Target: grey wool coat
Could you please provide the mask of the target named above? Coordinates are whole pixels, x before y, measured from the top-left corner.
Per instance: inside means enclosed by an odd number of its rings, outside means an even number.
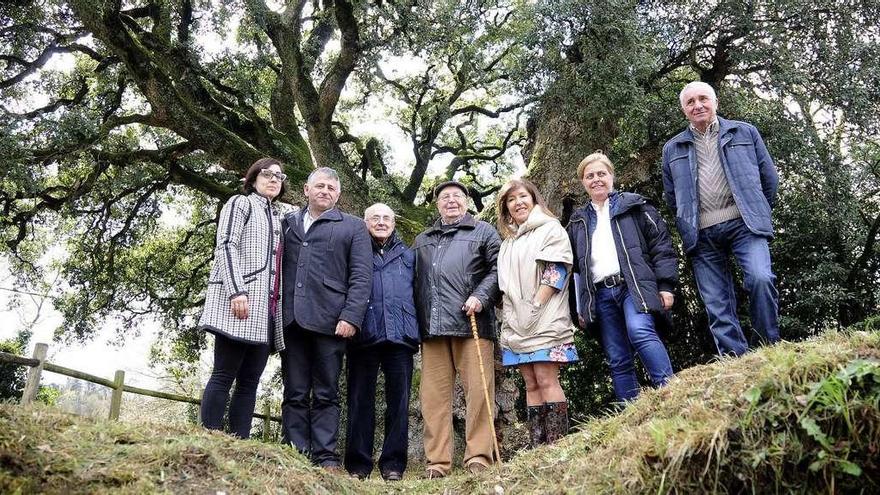
[[[282,313],[281,294],[272,317],[275,323],[274,342],[269,343],[269,302],[275,278],[276,264],[276,248],[281,238],[281,218],[279,209],[266,198],[256,193],[246,195],[234,195],[222,208],[217,229],[214,262],[210,274],[204,307],[198,325],[200,329],[246,343],[269,344],[276,350],[282,350],[284,346],[282,327]],[[246,319],[238,319],[232,313],[229,300],[241,294],[247,295],[249,315]]]

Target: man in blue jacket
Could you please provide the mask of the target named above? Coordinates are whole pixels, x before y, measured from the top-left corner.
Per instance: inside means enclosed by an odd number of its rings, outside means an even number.
[[[399,481],[407,467],[409,404],[413,370],[413,355],[418,349],[420,338],[413,295],[414,253],[397,235],[395,228],[395,213],[386,205],[378,202],[365,210],[364,217],[372,242],[372,290],[361,330],[352,341],[347,355],[348,421],[344,462],[346,469],[354,476],[361,479],[368,478],[373,468],[373,453],[375,425],[375,406],[378,371],[381,366],[385,381],[384,440],[378,464],[381,475],[386,481]]]
[[[285,349],[281,352],[283,387],[282,416],[282,440],[309,456],[314,463],[330,470],[341,470],[336,447],[340,417],[338,382],[348,339],[354,335],[363,321],[371,288],[371,252],[369,235],[362,220],[339,211],[335,206],[341,191],[340,179],[334,170],[324,167],[312,172],[303,188],[308,202],[307,208],[287,215],[282,222],[284,243],[282,272],[283,278],[283,316]]]
[[[706,307],[710,326],[719,354],[742,355],[750,347],[737,318],[733,279],[728,259],[732,252],[743,272],[745,288],[749,292],[751,323],[758,340],[764,344],[779,341],[778,320],[778,295],[772,270],[768,242],[773,236],[771,210],[776,198],[778,178],[774,164],[757,129],[750,124],[717,117],[717,98],[712,87],[702,82],[690,82],[680,93],[680,105],[690,125],[663,147],[662,164],[665,200],[675,214],[684,249],[691,259],[698,289]]]

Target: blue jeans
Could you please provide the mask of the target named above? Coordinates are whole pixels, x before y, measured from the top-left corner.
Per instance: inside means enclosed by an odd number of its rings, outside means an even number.
[[[386,342],[363,348],[358,347],[350,348],[347,355],[348,418],[344,464],[349,473],[369,475],[373,468],[373,452],[376,421],[375,407],[378,372],[381,366],[385,379],[384,441],[378,463],[380,472],[384,474],[391,471],[405,472],[407,464],[408,444],[409,402],[413,371],[413,349],[403,345]]]
[[[773,343],[779,341],[778,316],[778,294],[775,284],[776,278],[772,271],[768,240],[751,232],[742,219],[735,219],[700,230],[696,249],[692,257],[693,269],[698,289],[707,311],[710,329],[720,355],[742,355],[748,350],[749,344],[737,316],[734,284],[728,257],[732,253],[743,271],[745,288],[749,295],[751,321],[755,339],[762,343]]]
[[[229,401],[228,426],[230,434],[240,438],[249,438],[259,381],[268,359],[269,353],[269,345],[250,344],[234,340],[219,334],[215,334],[214,359],[214,367],[203,393],[200,410],[201,423],[205,428],[220,430],[227,403]],[[229,393],[234,381],[235,387],[230,401]]]
[[[611,288],[599,287],[596,296],[596,318],[602,343],[612,374],[612,382],[615,394],[619,401],[635,400],[639,393],[639,385],[635,370],[633,348],[637,352],[654,386],[663,386],[673,375],[672,366],[666,349],[655,331],[653,316],[649,313],[639,313],[633,303],[628,289],[625,283]]]

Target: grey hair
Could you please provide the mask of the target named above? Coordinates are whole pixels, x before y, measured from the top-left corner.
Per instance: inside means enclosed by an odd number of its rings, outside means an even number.
[[[711,97],[713,101],[717,103],[717,96],[713,87],[707,83],[700,81],[692,81],[683,87],[679,95],[680,105],[684,107],[684,97],[685,93],[688,89],[695,88],[701,88],[707,90]]]
[[[319,167],[310,173],[306,181],[308,184],[312,184],[314,179],[319,176],[325,176],[330,178],[334,180],[340,184],[339,190],[341,190],[341,182],[338,173],[333,169],[329,167]]]
[[[367,220],[373,211],[378,208],[383,207],[387,208],[391,213],[393,219],[396,219],[396,214],[391,207],[384,203],[379,202],[372,205],[368,207],[364,210],[364,220]]]

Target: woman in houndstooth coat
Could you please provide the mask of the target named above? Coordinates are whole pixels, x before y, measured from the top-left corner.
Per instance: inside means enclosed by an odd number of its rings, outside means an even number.
[[[214,367],[203,394],[201,406],[201,419],[203,426],[209,429],[220,429],[233,381],[235,386],[229,406],[228,431],[236,437],[249,438],[259,380],[271,351],[283,350],[284,344],[281,330],[281,285],[279,266],[283,242],[280,230],[280,214],[274,201],[284,193],[286,176],[282,172],[282,163],[272,158],[261,158],[250,167],[245,175],[243,194],[232,196],[222,209],[217,229],[214,263],[210,274],[204,308],[199,323],[199,328],[215,335]]]

